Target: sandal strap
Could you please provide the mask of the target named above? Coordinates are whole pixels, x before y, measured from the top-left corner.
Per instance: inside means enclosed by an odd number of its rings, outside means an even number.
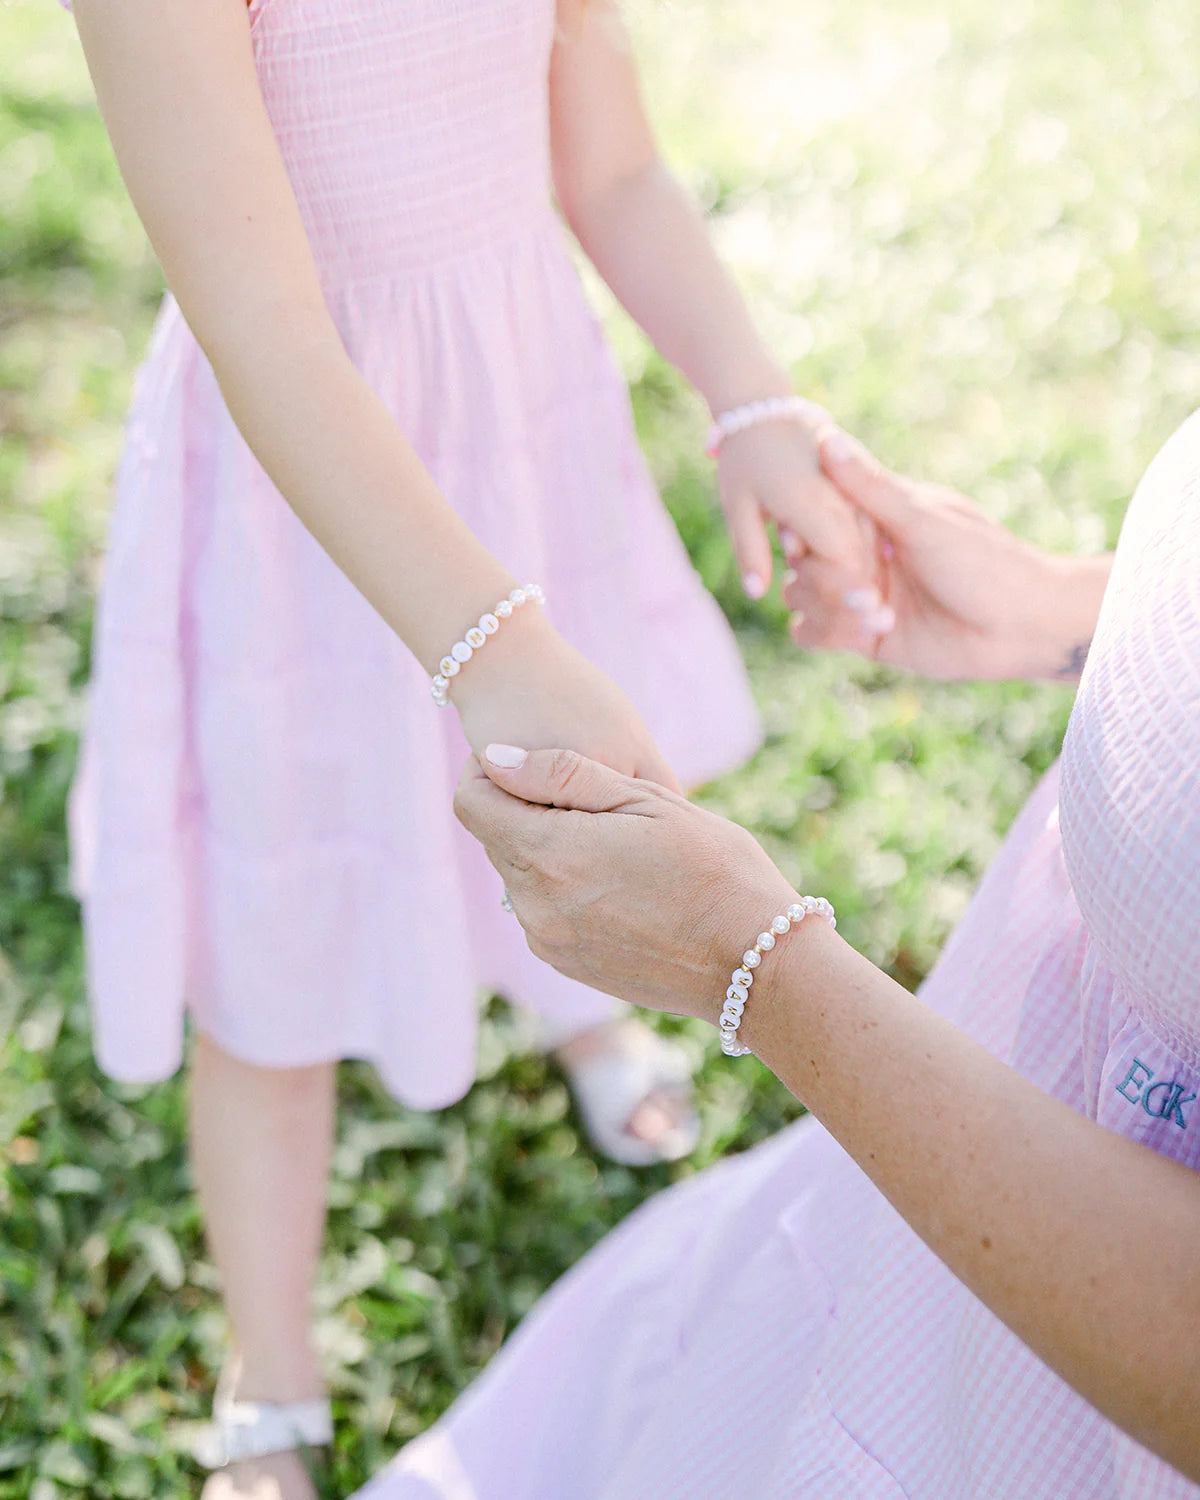
[[[333,1442],[332,1405],[327,1397],[289,1403],[271,1403],[228,1398],[219,1393],[214,1403],[212,1427],[208,1430],[212,1445],[206,1442],[198,1456],[205,1468],[216,1469],[226,1465],[305,1447],[321,1447]]]
[[[612,1159],[630,1165],[649,1165],[679,1154],[678,1144],[691,1151],[698,1131],[694,1115],[681,1132],[682,1139],[667,1157],[655,1143],[641,1141],[627,1134],[627,1124],[640,1104],[656,1091],[689,1091],[693,1080],[689,1067],[678,1049],[652,1032],[632,1051],[602,1051],[571,1066],[566,1073],[587,1130],[600,1150]]]

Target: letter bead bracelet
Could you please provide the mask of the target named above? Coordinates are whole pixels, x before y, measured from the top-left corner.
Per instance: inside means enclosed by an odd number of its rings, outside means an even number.
[[[829,420],[827,413],[813,401],[799,396],[767,398],[750,402],[723,412],[715,417],[707,436],[705,452],[708,457],[716,459],[725,440],[750,427],[771,421],[784,420],[817,422],[821,419]]]
[[[790,929],[808,916],[815,915],[822,917],[836,929],[836,917],[832,906],[824,897],[802,896],[798,901],[788,906],[785,912],[775,917],[766,929],[758,935],[755,945],[743,954],[741,966],[733,971],[719,1022],[722,1052],[728,1057],[748,1056],[751,1049],[738,1044],[737,1036],[749,991],[754,981],[754,972],[761,965],[763,958]]]
[[[545,596],[542,588],[537,582],[514,589],[508,597],[498,602],[492,610],[483,614],[476,625],[467,630],[464,638],[453,645],[450,651],[440,662],[438,672],[432,678],[431,689],[433,700],[440,707],[448,707],[450,682],[499,629],[502,623],[513,615],[514,611],[531,601],[545,607]]]

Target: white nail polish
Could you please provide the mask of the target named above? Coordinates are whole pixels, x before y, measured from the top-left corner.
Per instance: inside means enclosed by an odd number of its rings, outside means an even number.
[[[766,584],[760,575],[755,572],[744,573],[742,581],[745,593],[751,600],[760,600],[766,594]]]
[[[844,602],[848,608],[864,612],[869,612],[878,610],[883,602],[877,589],[869,587],[859,587],[848,590],[844,596]]]
[[[485,755],[488,761],[494,766],[504,769],[518,769],[523,766],[527,758],[527,751],[521,748],[503,744],[491,744],[486,747]]]
[[[864,616],[863,621],[864,628],[868,633],[876,635],[886,635],[893,629],[896,623],[895,611],[889,606],[885,605],[876,611]]]

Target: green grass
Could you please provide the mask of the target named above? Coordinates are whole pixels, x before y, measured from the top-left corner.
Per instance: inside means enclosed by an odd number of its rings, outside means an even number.
[[[1052,547],[1093,549],[1112,539],[1140,468],[1194,402],[1200,375],[1200,161],[1195,122],[1200,15],[1183,0],[1133,8],[1110,0],[809,3],[636,0],[634,11],[650,100],[673,158],[712,209],[721,242],[798,381],[895,464],[959,485],[1024,533]],[[0,1104],[0,1498],[185,1496],[197,1482],[185,1450],[221,1359],[222,1324],[182,1150],[182,1086],[132,1089],[105,1082],[90,1060],[75,908],[66,891],[63,815],[85,668],[92,586],[132,368],[142,348],[160,284],[103,142],[70,22],[49,0],[0,7]],[[695,1163],[638,1175],[596,1162],[581,1139],[560,1079],[541,1059],[522,1055],[514,1023],[497,1008],[483,1027],[480,1084],[458,1107],[428,1118],[397,1109],[364,1068],[347,1067],[320,1318],[341,1420],[330,1493],[348,1490],[446,1406],[548,1283],[648,1194],[725,1151],[743,1148],[798,1113],[793,1101],[758,1065],[721,1063],[704,1028],[668,1023],[700,1057],[706,1135]],[[706,793],[708,803],[752,827],[797,883],[830,893],[849,939],[908,983],[925,973],[1017,805],[1056,752],[1070,698],[1057,688],[936,686],[789,649],[778,603],[751,609],[740,596],[699,444],[703,426],[695,399],[614,313],[612,322],[651,459],[696,560],[742,634],[771,734],[756,762]]]

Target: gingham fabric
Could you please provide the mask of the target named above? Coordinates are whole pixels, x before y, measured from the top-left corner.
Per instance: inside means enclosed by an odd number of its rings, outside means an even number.
[[[454,821],[451,797],[468,750],[454,715],[434,709],[427,675],[320,549],[274,489],[231,422],[212,372],[174,303],[167,299],[137,391],[116,495],[81,772],[71,806],[74,873],[84,904],[97,1056],[107,1071],[132,1080],[165,1077],[179,1064],[185,1007],[228,1052],[260,1066],[299,1066],[350,1055],[373,1059],[391,1090],[413,1106],[438,1107],[461,1095],[475,1078],[477,994],[498,991],[528,1003],[559,1037],[609,1017],[614,1003],[531,958],[483,852]],[[549,193],[548,75],[555,0],[254,0],[250,11],[257,74],[325,290],[347,350],[473,531],[519,579],[543,582],[557,628],[625,688],[683,781],[696,784],[737,764],[758,745],[758,724],[732,634],[692,569],[638,451],[626,388],[587,306]]]
[[[651,1202],[591,1254],[534,1312],[474,1388],[362,1493],[362,1500],[695,1500],[1194,1500],[1200,1490],[1115,1429],[1024,1348],[927,1250],[820,1125],[805,1121],[740,1159],[723,1164]],[[1061,759],[1025,808],[923,992],[927,1000],[1029,1079],[1106,1126],[1196,1168],[1200,1147],[1200,416],[1178,432],[1150,469],[1132,506]],[[1141,1358],[1153,1365],[1156,1329],[1149,1319]],[[1112,1182],[1112,1215],[1122,1217],[1122,1183]],[[1128,1222],[1129,1237],[1154,1235],[1154,1224]]]

